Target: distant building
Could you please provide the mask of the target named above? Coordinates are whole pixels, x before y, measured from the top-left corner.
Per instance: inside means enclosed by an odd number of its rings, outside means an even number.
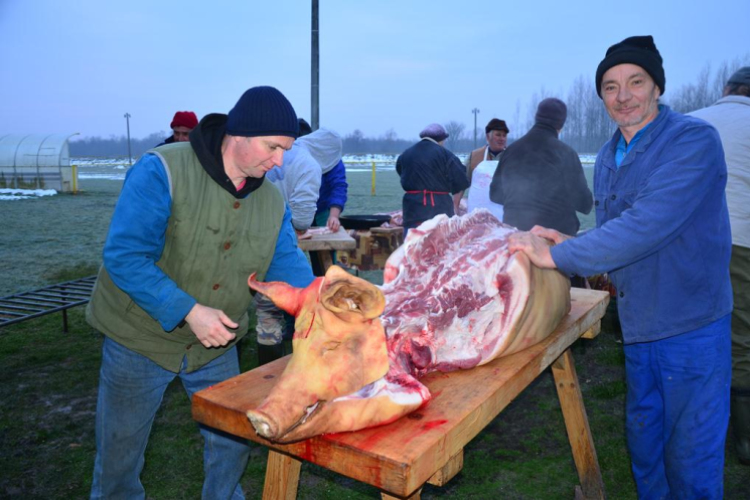
[[[69,138],[76,134],[7,134],[0,136],[0,188],[21,189],[54,189],[60,192],[76,192],[78,183],[76,168],[70,164],[70,159],[68,142]]]

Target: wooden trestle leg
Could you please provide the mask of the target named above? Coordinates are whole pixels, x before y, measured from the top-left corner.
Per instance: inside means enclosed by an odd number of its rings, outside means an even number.
[[[605,498],[604,486],[595,449],[571,352],[569,348],[551,365],[571,447],[581,486],[581,493],[585,499],[601,499]]]
[[[263,500],[292,500],[296,499],[301,466],[301,461],[287,455],[269,449],[269,451],[263,496]]]

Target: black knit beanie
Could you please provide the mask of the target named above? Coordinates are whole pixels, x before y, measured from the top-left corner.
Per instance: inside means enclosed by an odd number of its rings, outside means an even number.
[[[632,36],[608,48],[604,59],[600,63],[596,72],[596,90],[601,99],[601,85],[604,74],[611,68],[617,65],[627,63],[641,66],[651,77],[663,95],[665,91],[665,77],[662,58],[654,43],[652,36]]]
[[[253,137],[258,136],[285,136],[297,139],[299,132],[299,126],[297,116],[291,104],[281,92],[271,86],[258,86],[247,90],[228,114],[226,126],[226,133],[235,136]]]
[[[535,123],[544,124],[551,126],[556,130],[561,130],[563,127],[567,117],[567,108],[564,102],[556,98],[546,98],[539,103],[535,117]]]

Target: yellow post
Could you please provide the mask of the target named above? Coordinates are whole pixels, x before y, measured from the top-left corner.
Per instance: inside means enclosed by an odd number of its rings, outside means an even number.
[[[71,165],[72,173],[72,178],[73,194],[77,194],[77,165]]]
[[[371,191],[371,196],[375,196],[376,194],[376,165],[375,161],[372,161],[372,170]]]

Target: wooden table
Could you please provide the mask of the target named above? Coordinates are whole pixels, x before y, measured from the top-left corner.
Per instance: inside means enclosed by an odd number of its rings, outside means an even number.
[[[442,486],[461,470],[463,463],[463,448],[542,372],[551,365],[580,483],[576,497],[604,498],[604,487],[575,369],[569,346],[580,337],[591,338],[597,334],[609,299],[609,293],[589,290],[572,289],[572,311],[546,340],[525,350],[470,370],[431,374],[422,379],[434,397],[427,406],[388,425],[349,433],[325,435],[288,445],[272,443],[258,436],[245,415],[247,410],[258,406],[268,393],[288,362],[288,357],[260,367],[195,394],[193,398],[193,417],[199,422],[270,447],[263,499],[296,498],[301,461],[308,461],[379,488],[384,498],[401,498],[418,499],[424,482]]]
[[[301,250],[310,252],[311,259],[316,259],[324,273],[333,263],[333,252],[339,250],[351,250],[356,248],[356,242],[346,231],[343,227],[340,227],[337,233],[327,234],[320,234],[314,235],[310,238],[297,241],[298,245]]]

